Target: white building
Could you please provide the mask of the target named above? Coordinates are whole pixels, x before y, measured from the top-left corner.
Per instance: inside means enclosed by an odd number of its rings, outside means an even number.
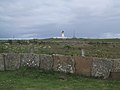
[[[64,31],[62,31],[61,34],[61,38],[65,38]]]
[[[61,37],[52,37],[55,38],[62,39],[66,39],[67,37],[66,38],[63,30],[61,33]]]

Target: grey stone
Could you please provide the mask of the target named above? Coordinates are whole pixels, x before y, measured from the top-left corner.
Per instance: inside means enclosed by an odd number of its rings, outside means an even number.
[[[120,59],[114,59],[113,62],[113,67],[111,73],[110,78],[114,80],[120,80]]]
[[[4,54],[5,62],[5,70],[14,70],[19,69],[20,65],[20,55],[19,54],[11,53],[7,53],[9,54]]]
[[[116,59],[118,60],[114,60],[112,72],[120,72],[120,59]]]
[[[53,64],[53,59],[52,55],[48,55],[42,54],[44,55],[40,55],[40,68],[46,70],[52,70]]]
[[[4,71],[4,59],[2,54],[0,54],[0,71]]]
[[[74,73],[75,71],[74,63],[74,59],[70,56],[66,56],[54,55],[54,66],[53,67],[54,71],[56,71],[68,73]]]
[[[105,79],[109,78],[110,73],[112,70],[113,61],[112,60],[102,59],[94,58],[93,61],[92,74],[93,77],[97,77]]]
[[[21,54],[21,66],[35,67],[39,67],[39,55],[37,54],[27,53],[23,53],[25,54]]]
[[[75,73],[79,75],[90,76],[91,76],[91,70],[92,66],[93,58],[87,57],[81,57],[77,56],[79,57],[75,56],[74,58],[75,62]]]

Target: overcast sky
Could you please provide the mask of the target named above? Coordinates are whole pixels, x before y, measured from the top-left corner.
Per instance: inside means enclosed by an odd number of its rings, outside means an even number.
[[[74,32],[76,36],[82,38],[82,37],[93,38],[120,38],[120,0],[0,0],[0,38],[10,38],[14,36],[16,38],[44,38],[60,36],[61,31],[64,30],[65,32],[66,37],[73,37]]]

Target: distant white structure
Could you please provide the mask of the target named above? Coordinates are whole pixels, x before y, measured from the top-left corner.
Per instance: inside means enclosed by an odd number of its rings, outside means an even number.
[[[64,31],[61,32],[62,36],[60,37],[65,38]]]
[[[62,39],[66,39],[67,37],[66,38],[63,30],[61,33],[61,37],[54,37],[52,38]]]

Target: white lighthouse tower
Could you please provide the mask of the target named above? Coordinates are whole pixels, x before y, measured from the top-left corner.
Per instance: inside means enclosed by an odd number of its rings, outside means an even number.
[[[61,32],[61,37],[64,38],[65,38],[64,31]]]
[[[59,37],[52,37],[55,38],[62,39],[66,39],[67,37],[66,38],[63,30],[61,33],[61,36]]]

